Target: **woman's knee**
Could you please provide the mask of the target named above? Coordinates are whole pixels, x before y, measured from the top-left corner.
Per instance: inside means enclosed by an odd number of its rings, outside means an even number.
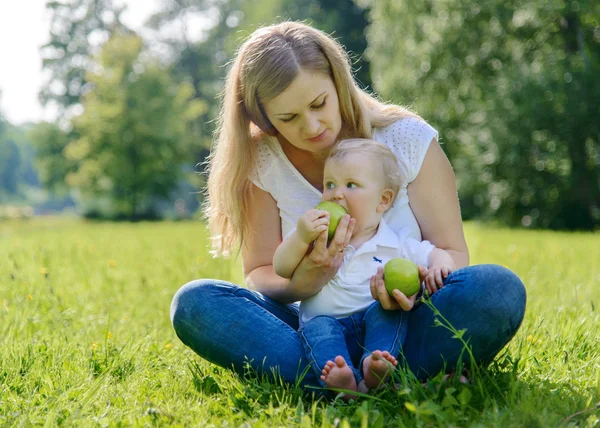
[[[173,298],[170,309],[170,315],[173,327],[181,338],[182,331],[187,326],[197,322],[199,317],[209,309],[212,305],[213,298],[222,293],[234,285],[213,279],[199,279],[187,283],[180,288],[176,293]]]
[[[526,290],[522,281],[515,273],[503,266],[489,264],[470,267],[471,273],[471,287],[476,287],[477,289],[473,296],[481,311],[493,321],[503,322],[508,322],[510,328],[516,330],[521,323],[525,313],[526,303]]]

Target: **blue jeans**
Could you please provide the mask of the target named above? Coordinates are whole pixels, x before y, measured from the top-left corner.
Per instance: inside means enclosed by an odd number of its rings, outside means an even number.
[[[298,381],[300,385],[320,387],[319,379],[310,368],[299,334],[298,308],[296,304],[283,305],[257,292],[218,280],[197,280],[186,284],[176,293],[171,306],[171,319],[175,330],[181,341],[203,358],[222,367],[232,368],[242,374],[247,363],[260,374],[278,373],[288,384]],[[514,335],[522,322],[526,304],[525,287],[519,278],[506,268],[496,265],[476,265],[457,270],[449,275],[444,282],[445,286],[430,297],[434,306],[457,330],[466,329],[464,339],[469,341],[475,360],[482,363],[489,362]],[[426,305],[408,313],[408,328],[403,350],[406,365],[420,380],[434,375],[443,369],[452,370],[456,365],[464,347],[446,328],[434,325],[434,312]]]
[[[399,355],[406,337],[408,325],[408,313],[401,310],[395,311],[388,311],[382,308],[379,302],[374,302],[367,310],[355,313],[350,316],[338,319],[328,316],[318,316],[309,320],[300,327],[299,332],[308,359],[312,369],[322,386],[327,386],[319,379],[323,368],[329,360],[333,361],[337,355],[341,355],[354,373],[357,384],[363,379],[362,364],[365,358],[376,350],[387,351],[395,357]]]

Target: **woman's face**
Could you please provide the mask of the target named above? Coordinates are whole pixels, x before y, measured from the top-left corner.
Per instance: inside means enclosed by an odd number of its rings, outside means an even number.
[[[276,97],[264,103],[264,109],[268,118],[283,138],[297,148],[316,154],[328,151],[336,142],[341,129],[342,123],[337,92],[333,82],[329,76],[316,72],[301,71],[288,88]]]

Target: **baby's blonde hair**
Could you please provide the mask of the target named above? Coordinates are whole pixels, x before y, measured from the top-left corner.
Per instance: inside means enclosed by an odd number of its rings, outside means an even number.
[[[383,175],[385,181],[384,185],[392,190],[394,195],[392,202],[396,197],[402,184],[402,177],[398,159],[391,149],[386,145],[370,139],[359,138],[355,138],[341,141],[333,147],[328,156],[326,162],[337,162],[342,161],[348,156],[352,154],[361,154],[369,157],[380,165]]]
[[[419,117],[406,108],[382,102],[359,88],[353,79],[349,58],[343,47],[335,40],[323,32],[299,22],[284,22],[256,30],[239,49],[228,73],[225,83],[220,113],[208,167],[209,176],[204,210],[211,232],[214,255],[227,255],[236,244],[243,245],[250,231],[247,216],[252,188],[251,176],[254,172],[257,141],[251,133],[253,124],[271,137],[277,135],[277,131],[264,112],[264,102],[274,98],[283,92],[297,76],[301,70],[321,73],[331,78],[337,92],[344,136],[354,138],[370,138],[374,128],[384,127],[404,117]]]

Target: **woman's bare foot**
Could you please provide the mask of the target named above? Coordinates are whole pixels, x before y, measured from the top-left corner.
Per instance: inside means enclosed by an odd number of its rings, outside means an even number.
[[[378,388],[387,378],[397,364],[397,359],[387,351],[380,351],[378,350],[373,352],[370,356],[366,357],[363,362],[363,373],[366,386],[370,389]]]
[[[342,356],[337,356],[334,361],[328,361],[322,371],[321,381],[322,379],[327,387],[331,388],[357,391],[356,379],[352,370],[347,364],[345,360]],[[342,398],[347,399],[355,398],[354,395],[347,394]]]

